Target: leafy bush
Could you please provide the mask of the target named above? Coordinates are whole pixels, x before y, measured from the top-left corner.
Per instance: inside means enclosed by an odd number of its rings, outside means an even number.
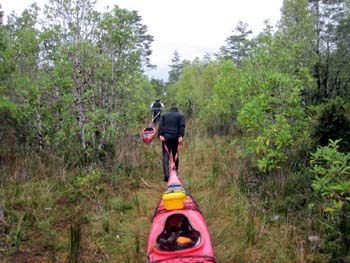
[[[312,188],[322,197],[324,211],[329,213],[325,215],[326,223],[328,226],[325,232],[326,245],[327,249],[332,255],[334,262],[348,262],[349,249],[350,245],[350,224],[349,220],[350,212],[350,153],[343,153],[339,151],[339,144],[340,140],[330,140],[328,146],[319,147],[316,152],[311,155],[311,167],[310,169],[315,177],[313,181]]]
[[[340,140],[330,140],[329,145],[318,148],[316,152],[311,154],[311,172],[314,174],[315,178],[312,185],[314,190],[320,194],[326,201],[333,202],[325,210],[330,212],[341,209],[345,202],[350,204],[350,153],[345,153],[339,152],[339,144]]]

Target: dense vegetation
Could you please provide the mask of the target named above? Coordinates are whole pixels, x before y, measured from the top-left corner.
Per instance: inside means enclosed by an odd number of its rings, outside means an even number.
[[[281,12],[281,19],[275,28],[267,22],[263,31],[253,35],[247,24],[240,21],[217,54],[189,61],[181,59],[180,54],[175,50],[168,82],[149,78],[143,73],[150,65],[152,38],[137,12],[116,7],[102,12],[95,11],[92,0],[50,0],[44,10],[44,17],[38,17],[38,6],[32,5],[20,15],[12,14],[0,29],[0,258],[4,262],[145,262],[147,236],[154,209],[163,189],[161,180],[160,146],[156,140],[151,146],[141,143],[139,131],[150,119],[149,104],[157,97],[161,97],[167,107],[175,103],[186,116],[187,124],[185,144],[181,151],[180,171],[189,189],[201,206],[211,233],[218,262],[350,262],[350,252],[350,2],[346,0],[285,0]]]

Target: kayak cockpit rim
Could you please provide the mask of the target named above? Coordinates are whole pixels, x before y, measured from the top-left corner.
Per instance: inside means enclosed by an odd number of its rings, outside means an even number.
[[[178,211],[177,211],[167,216],[161,231],[158,235],[156,239],[157,249],[159,251],[169,252],[169,251],[173,252],[186,249],[191,249],[199,247],[201,245],[202,237],[200,232],[193,227],[193,223],[191,223],[189,218],[184,214]]]

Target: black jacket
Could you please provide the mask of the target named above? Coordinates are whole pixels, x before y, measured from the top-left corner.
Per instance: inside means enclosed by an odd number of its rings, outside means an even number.
[[[162,111],[163,107],[163,104],[159,101],[155,101],[151,106],[151,110],[154,112],[158,113],[158,112]]]
[[[178,112],[178,111],[177,107],[171,107],[170,111],[163,114],[160,119],[158,130],[158,137],[160,136],[164,136],[166,140],[177,140],[180,136],[183,137],[185,132],[185,120],[184,115]]]

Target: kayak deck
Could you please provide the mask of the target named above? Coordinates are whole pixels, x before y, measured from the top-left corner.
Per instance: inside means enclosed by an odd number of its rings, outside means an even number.
[[[215,259],[209,231],[204,218],[200,209],[194,198],[185,191],[181,179],[178,175],[173,160],[166,189],[155,210],[147,244],[147,263],[216,263]],[[192,244],[183,246],[176,244],[176,246],[168,246],[168,243],[162,243],[169,240],[173,241],[170,229],[168,224],[171,218],[177,218],[184,218],[185,225],[190,229],[188,233],[182,227],[182,222],[178,228],[181,234],[185,236],[183,240],[189,239]],[[174,196],[175,200],[171,200]]]

